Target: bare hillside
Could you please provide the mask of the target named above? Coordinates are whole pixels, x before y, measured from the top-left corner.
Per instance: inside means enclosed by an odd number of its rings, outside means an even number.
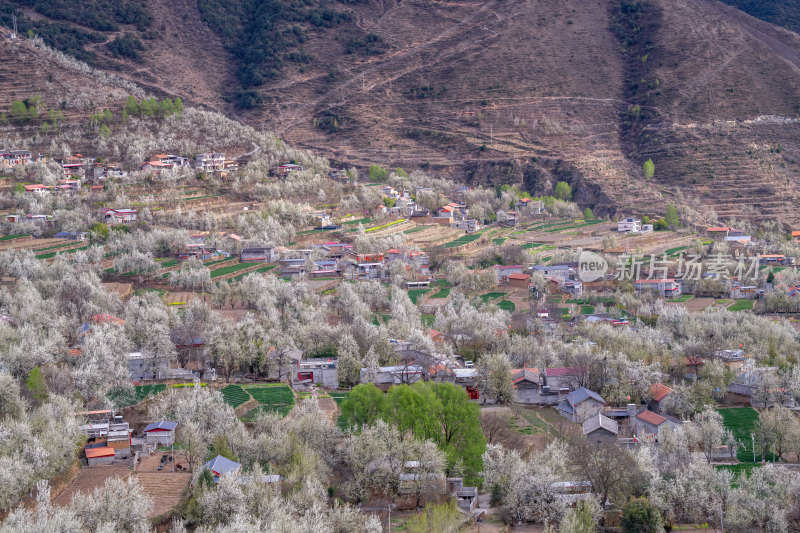
[[[800,147],[797,138],[800,91],[800,37],[715,0],[488,0],[340,3],[330,6],[347,15],[337,27],[319,28],[301,21],[294,31],[304,36],[295,56],[299,62],[286,60],[278,73],[252,89],[264,103],[252,110],[236,109],[237,61],[192,0],[149,0],[147,8],[162,31],[159,39],[148,41],[139,61],[108,57],[120,74],[152,91],[217,109],[252,125],[274,130],[288,141],[347,165],[383,164],[496,183],[522,182],[533,193],[548,193],[558,179],[572,183],[577,199],[601,212],[662,212],[669,202],[679,202],[728,216],[797,218],[794,207],[798,199]],[[645,182],[640,168],[649,157],[655,162],[655,178]],[[42,84],[42,78],[10,81],[1,90],[20,84]],[[371,49],[363,40],[371,35],[380,46]],[[91,45],[101,54],[104,45]]]

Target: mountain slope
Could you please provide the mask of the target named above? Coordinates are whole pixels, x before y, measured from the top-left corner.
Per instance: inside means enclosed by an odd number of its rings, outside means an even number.
[[[248,123],[272,129],[290,142],[349,165],[383,164],[495,183],[521,182],[533,193],[548,193],[559,179],[571,182],[577,199],[601,213],[660,213],[669,202],[689,206],[702,215],[714,212],[723,217],[800,219],[795,210],[800,196],[800,145],[797,120],[800,101],[800,37],[791,31],[768,24],[715,0],[508,0],[309,2],[299,5],[238,0],[234,2],[149,0],[146,7],[161,35],[144,42],[139,59],[114,57],[102,43],[87,45],[122,76],[143,83],[148,89],[221,110]],[[138,31],[137,26],[120,24],[118,30],[101,32],[107,41]],[[640,169],[647,158],[655,161],[655,178],[646,182]],[[228,17],[216,17],[228,6]]]

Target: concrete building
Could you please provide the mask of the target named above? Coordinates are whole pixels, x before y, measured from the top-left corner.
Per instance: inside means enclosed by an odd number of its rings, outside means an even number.
[[[221,173],[225,168],[225,153],[201,153],[196,155],[195,167],[198,172],[209,173]]]
[[[641,221],[632,217],[628,217],[618,222],[618,232],[623,233],[637,233],[641,231]]]
[[[338,374],[338,364],[337,360],[315,359],[309,359],[296,362],[295,366],[292,373],[292,380],[294,384],[315,384],[328,389],[335,389],[339,387]]]

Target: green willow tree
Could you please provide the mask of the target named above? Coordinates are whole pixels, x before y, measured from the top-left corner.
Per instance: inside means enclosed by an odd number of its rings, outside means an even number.
[[[560,200],[567,201],[572,199],[572,190],[570,185],[563,181],[559,181],[556,185],[554,189],[554,197]]]
[[[643,172],[645,179],[653,179],[655,171],[655,166],[652,159],[648,159],[643,165]]]
[[[341,405],[342,415],[348,427],[357,430],[365,426],[374,424],[379,418],[396,427],[402,432],[410,431],[415,437],[433,441],[446,454],[449,472],[454,473],[462,469],[467,482],[474,482],[482,468],[482,456],[486,446],[486,441],[480,426],[480,407],[471,401],[463,388],[447,383],[418,382],[412,385],[393,386],[385,395],[371,383],[356,386]]]

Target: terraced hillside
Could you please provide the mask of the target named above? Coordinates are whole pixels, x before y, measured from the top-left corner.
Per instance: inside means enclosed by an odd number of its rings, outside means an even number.
[[[147,41],[138,61],[110,57],[117,73],[157,95],[180,96],[189,104],[196,102],[274,131],[288,141],[348,165],[382,164],[459,177],[474,182],[521,183],[532,193],[550,193],[556,181],[568,180],[579,203],[593,207],[596,214],[661,213],[669,202],[693,207],[699,218],[745,216],[755,219],[778,216],[788,222],[796,222],[800,172],[797,118],[800,106],[800,37],[715,0],[533,0],[501,3],[497,0],[467,0],[400,3],[358,2],[310,3],[291,31],[300,36],[281,57],[273,55],[275,69],[252,77],[245,88],[256,103],[251,110],[237,107],[243,76],[232,42],[211,16],[226,3],[206,1],[200,14],[197,2],[150,0],[146,9],[164,30],[160,38]],[[66,101],[65,120],[78,120],[96,108],[120,106],[130,90],[55,63],[51,57],[31,49],[24,41],[1,38],[0,45],[10,60],[0,66],[0,96],[6,102],[41,94],[48,110]],[[656,174],[650,182],[643,179],[642,164],[652,157]],[[101,32],[110,40],[131,28]],[[259,28],[233,25],[244,34]],[[24,64],[31,75],[19,75],[18,64]],[[96,42],[97,54],[106,54],[105,44]],[[212,198],[204,208],[217,209]],[[336,18],[317,21],[316,15]]]

